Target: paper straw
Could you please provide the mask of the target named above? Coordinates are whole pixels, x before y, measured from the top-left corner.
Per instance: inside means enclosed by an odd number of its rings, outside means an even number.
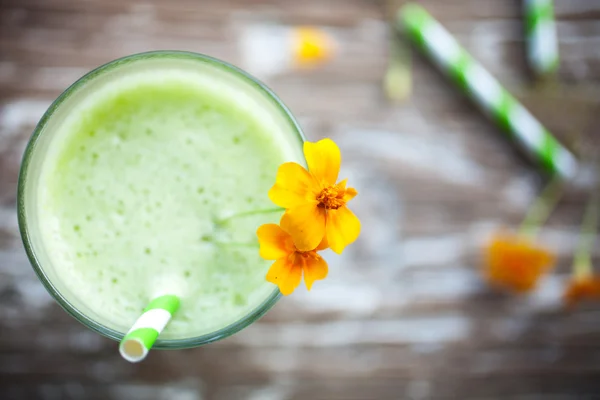
[[[553,137],[547,129],[534,117],[486,70],[466,52],[450,34],[426,11],[420,6],[410,3],[402,7],[398,14],[398,22],[409,37],[448,75],[469,95],[482,110],[524,148],[526,152],[546,170],[552,174],[557,173],[564,178],[572,178],[576,175],[578,164],[574,156]]]
[[[547,75],[556,71],[559,63],[559,55],[553,4],[552,0],[524,0],[525,27],[528,51],[527,52],[529,64],[534,73],[541,75]]]
[[[152,300],[122,340],[119,347],[120,354],[128,361],[133,362],[140,362],[145,358],[160,334],[179,307],[180,301],[179,297],[172,295],[163,295]]]

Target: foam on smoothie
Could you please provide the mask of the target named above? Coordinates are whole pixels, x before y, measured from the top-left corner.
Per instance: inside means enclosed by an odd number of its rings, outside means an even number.
[[[234,219],[223,225],[217,221],[235,213],[273,207],[267,196],[279,165],[287,161],[302,161],[295,133],[283,131],[266,109],[254,101],[250,91],[190,67],[176,68],[171,65],[158,68],[137,68],[109,79],[78,102],[56,128],[56,138],[50,146],[39,182],[39,222],[44,245],[68,300],[86,305],[103,324],[125,332],[152,296],[170,291],[182,297],[181,308],[161,337],[170,338],[191,337],[214,331],[237,321],[265,300],[276,288],[264,279],[270,263],[259,258],[256,242],[255,232],[259,224],[278,221],[280,214],[265,214]]]

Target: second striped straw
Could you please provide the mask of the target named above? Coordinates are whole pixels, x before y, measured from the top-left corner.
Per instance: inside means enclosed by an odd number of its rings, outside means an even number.
[[[565,178],[574,178],[578,169],[578,164],[574,156],[552,136],[550,132],[506,90],[502,87],[496,79],[466,52],[441,24],[419,5],[409,3],[402,7],[398,15],[398,22],[402,30],[445,72],[478,104],[486,114],[503,128],[546,170],[552,174],[556,173]]]
[[[557,69],[559,61],[559,55],[553,4],[553,0],[524,0],[525,28],[527,39],[528,60],[531,68],[536,74],[542,76],[554,73]]]

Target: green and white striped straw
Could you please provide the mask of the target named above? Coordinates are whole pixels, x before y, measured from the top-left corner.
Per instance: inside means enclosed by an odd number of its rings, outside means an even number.
[[[145,358],[158,337],[180,305],[180,300],[178,296],[172,295],[163,295],[151,301],[126,335],[120,343],[119,350],[122,357],[131,362],[140,362]]]
[[[557,173],[564,178],[574,178],[578,169],[578,164],[574,156],[553,137],[508,91],[504,89],[494,77],[467,53],[449,33],[423,7],[409,2],[399,10],[397,23],[411,39],[478,104],[486,114],[508,133],[510,137],[520,143],[528,153],[550,173]]]
[[[531,68],[537,75],[548,75],[553,73],[557,70],[559,62],[559,54],[554,13],[554,9],[552,0],[524,0],[525,27],[528,51],[527,50],[528,60]]]

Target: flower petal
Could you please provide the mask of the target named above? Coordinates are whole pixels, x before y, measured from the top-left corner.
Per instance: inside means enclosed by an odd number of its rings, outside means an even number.
[[[325,235],[325,226],[326,216],[325,209],[319,207],[315,204],[307,204],[287,210],[283,216],[280,223],[283,230],[290,234],[298,251],[310,251],[315,249],[321,242]]]
[[[346,190],[343,198],[344,202],[347,202],[354,198],[358,193],[356,189],[352,188],[347,188]]]
[[[310,290],[315,280],[321,280],[327,277],[328,273],[328,266],[326,262],[322,257],[315,253],[312,257],[306,259],[303,270],[304,272],[304,279],[307,290]]]
[[[276,224],[264,224],[258,228],[256,233],[258,237],[260,248],[259,253],[262,258],[268,260],[276,260],[285,257],[295,250],[290,248],[289,245],[290,235],[287,233]]]
[[[277,285],[280,291],[284,295],[290,295],[300,283],[302,276],[302,265],[294,265],[295,255],[291,255],[289,256],[275,261],[271,266],[266,276],[266,280]]]
[[[344,179],[335,185],[338,190],[343,191],[345,192],[348,179]]]
[[[310,173],[316,178],[319,183],[325,186],[330,186],[335,185],[339,173],[341,161],[341,154],[339,148],[332,140],[327,138],[314,143],[308,142],[304,142],[304,153]]]
[[[353,212],[349,210],[345,205],[336,210],[328,210],[327,214],[326,231],[326,235],[329,246],[336,253],[341,254],[345,247],[356,240],[360,233],[361,225],[359,220]]]
[[[485,271],[488,281],[491,285],[522,293],[528,292],[534,289],[542,277],[552,268],[555,261],[555,255],[529,238],[504,232],[502,232],[494,236],[486,252],[486,267]]]
[[[318,184],[308,171],[300,165],[292,162],[281,164],[277,172],[275,185],[269,190],[268,195],[271,200],[277,205],[284,208],[290,208],[311,202],[316,202],[316,195],[320,190]]]
[[[329,246],[326,236],[324,236],[322,240],[319,244],[315,249],[314,251],[321,251],[327,249]]]
[[[573,306],[576,304],[585,300],[600,300],[600,277],[589,275],[571,279],[564,293],[563,298],[568,306]]]

